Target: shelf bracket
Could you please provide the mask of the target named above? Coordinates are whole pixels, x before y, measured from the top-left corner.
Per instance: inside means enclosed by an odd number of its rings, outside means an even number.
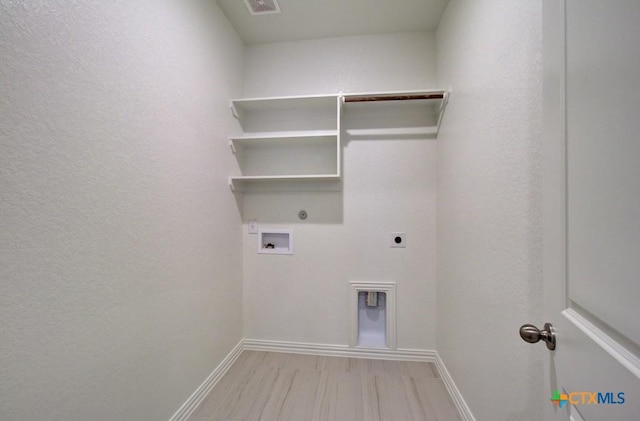
[[[233,117],[239,120],[240,118],[237,110],[232,101],[230,101],[229,106],[231,110]]]
[[[445,91],[443,95],[442,102],[439,109],[438,113],[436,131],[436,138],[437,138],[446,107],[448,103],[449,96],[449,92]]]
[[[237,155],[237,150],[232,140],[229,140],[229,146],[231,150],[234,155]]]
[[[235,190],[236,190],[234,185],[233,182],[232,178],[229,178],[228,182],[230,190],[233,192],[235,192]]]

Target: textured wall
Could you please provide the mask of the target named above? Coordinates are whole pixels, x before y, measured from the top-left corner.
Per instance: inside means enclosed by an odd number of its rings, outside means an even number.
[[[467,1],[451,0],[437,31],[438,73],[439,81],[453,90],[438,143],[438,350],[477,420],[536,421],[541,419],[546,397],[542,396],[542,351],[522,341],[517,334],[522,323],[541,323],[541,169],[541,2]]]
[[[245,194],[244,219],[256,218],[262,226],[294,229],[294,256],[257,255],[256,236],[244,233],[244,294],[245,338],[349,345],[349,320],[348,281],[397,281],[397,345],[401,348],[435,349],[435,208],[436,140],[344,139],[344,186],[342,192],[273,194]],[[247,47],[245,74],[245,96],[283,95],[435,88],[435,38],[433,34],[412,33],[391,35],[342,38],[252,46]],[[407,249],[390,249],[390,232],[407,232]],[[302,222],[296,217],[300,209],[306,209],[310,217]],[[346,110],[344,122],[348,126],[353,115]]]
[[[141,0],[136,2],[0,1],[0,149],[0,419],[8,421],[43,420],[167,420],[241,339],[241,223],[236,203],[229,194],[225,179],[234,166],[224,139],[233,122],[227,107],[228,98],[240,94],[243,46],[214,2]]]

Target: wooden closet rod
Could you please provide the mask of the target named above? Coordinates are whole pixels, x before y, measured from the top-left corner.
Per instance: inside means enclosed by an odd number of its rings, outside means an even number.
[[[431,93],[429,94],[416,94],[394,95],[366,96],[367,95],[359,96],[351,96],[345,95],[344,100],[346,102],[362,102],[385,101],[412,100],[444,99],[444,93]]]

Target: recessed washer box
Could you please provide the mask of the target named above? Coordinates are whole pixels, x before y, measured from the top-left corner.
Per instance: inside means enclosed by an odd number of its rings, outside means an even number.
[[[286,254],[290,255],[293,254],[293,234],[291,229],[258,229],[258,254]]]

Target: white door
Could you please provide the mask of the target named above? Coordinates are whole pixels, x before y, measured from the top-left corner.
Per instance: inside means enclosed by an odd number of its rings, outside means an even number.
[[[623,421],[640,420],[640,0],[544,0],[544,116],[545,122],[544,241],[545,319],[555,327],[557,344],[556,351],[548,351],[537,343],[548,356],[545,366],[545,394],[550,400],[557,390],[558,402],[545,401],[545,420]]]

